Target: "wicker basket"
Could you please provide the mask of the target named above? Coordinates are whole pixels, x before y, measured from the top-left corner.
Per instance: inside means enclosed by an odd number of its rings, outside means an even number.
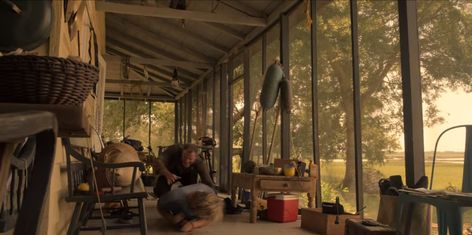
[[[44,56],[18,55],[13,56],[6,56],[0,57],[0,102],[25,103],[55,104],[72,105],[80,105],[87,97],[93,87],[98,80],[98,69],[92,65],[68,59]]]

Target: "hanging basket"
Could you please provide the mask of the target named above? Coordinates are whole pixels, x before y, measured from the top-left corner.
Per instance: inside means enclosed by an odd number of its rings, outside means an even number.
[[[98,69],[90,64],[80,62],[69,59],[44,56],[20,55],[0,57],[0,102],[21,103],[56,104],[69,105],[80,105],[86,99],[94,85],[98,82]]]

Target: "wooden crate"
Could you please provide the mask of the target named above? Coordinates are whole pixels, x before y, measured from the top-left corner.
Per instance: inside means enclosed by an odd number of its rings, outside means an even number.
[[[321,235],[344,235],[345,231],[345,223],[346,219],[355,218],[360,218],[360,215],[347,214],[343,214],[339,216],[339,224],[335,224],[336,215],[332,214],[323,214],[321,208],[305,208],[301,210],[301,227],[308,230]]]

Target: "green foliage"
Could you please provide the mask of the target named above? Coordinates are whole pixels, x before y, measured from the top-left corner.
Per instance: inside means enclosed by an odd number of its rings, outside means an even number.
[[[383,165],[377,165],[364,169],[363,185],[364,191],[364,202],[367,207],[365,211],[368,218],[375,218],[377,214],[379,200],[378,187],[377,183],[379,179],[393,175],[401,175],[405,182],[405,174],[404,159],[390,160]],[[333,201],[336,195],[342,195],[342,203],[348,203],[353,209],[349,211],[355,211],[355,198],[353,195],[356,191],[343,192],[338,183],[343,180],[343,174],[346,169],[346,164],[339,162],[333,162],[326,166],[321,167],[321,177],[322,201]],[[463,171],[463,164],[459,164],[440,161],[436,163],[436,168],[434,177],[433,190],[439,190],[460,191]],[[457,158],[457,155],[463,156],[463,153],[450,153],[439,153],[443,159],[453,158]],[[431,167],[431,163],[426,163],[426,174],[430,179]],[[469,213],[468,218],[472,218],[472,212]],[[393,157],[388,154],[387,158]]]
[[[116,140],[121,140],[123,137],[123,100],[105,100],[104,104],[104,108],[103,127],[102,134],[105,141]]]
[[[133,100],[126,100],[125,119],[125,136],[129,136],[129,138],[136,139],[142,141],[143,146],[149,146],[149,141],[148,137],[149,125],[150,122],[148,113],[149,111],[149,104],[148,102]]]
[[[321,181],[321,194],[322,202],[335,202],[337,195],[340,199],[340,203],[344,206],[346,210],[350,211],[355,210],[347,201],[346,203],[345,197],[346,196],[343,196],[348,194],[343,194],[343,192],[338,191],[335,186],[334,186],[329,182],[325,181]],[[306,193],[298,193],[299,198],[300,202],[299,203],[301,207],[306,207],[308,203],[308,198]]]
[[[232,84],[232,92],[233,96],[232,98],[233,108],[232,112],[233,120],[232,126],[233,130],[233,144],[232,142],[233,147],[242,147],[243,145],[244,122],[244,82],[242,79],[237,81]],[[242,68],[241,66],[237,68]],[[237,73],[237,70],[234,71]]]
[[[125,125],[125,136],[142,141],[144,147],[149,146],[148,132],[150,120],[151,122],[151,146],[155,152],[157,150],[156,146],[166,146],[174,143],[174,103],[167,103],[153,102],[151,106],[151,118],[149,121],[149,103],[144,101],[126,101],[126,108],[125,117],[123,122],[123,100],[105,100],[104,105],[104,122],[103,135],[105,141],[120,141],[123,137],[123,124]]]
[[[291,156],[309,160],[313,159],[313,141],[311,112],[313,104],[312,100],[311,57],[311,34],[305,24],[303,8],[298,8],[289,19],[289,21],[295,21],[296,25],[290,28],[289,35],[289,57],[290,67],[289,71],[292,88],[292,98],[291,129]]]
[[[397,1],[358,1],[358,10],[361,105],[362,153],[367,166],[384,165],[386,156],[396,151],[401,151],[399,140],[403,132],[403,104],[400,59],[400,44]],[[347,166],[343,181],[345,186],[351,187],[354,179],[354,122],[352,75],[351,26],[348,1],[332,1],[321,8],[317,15],[317,74],[318,122],[320,146],[320,157],[328,162],[337,159],[345,159]],[[441,0],[439,1],[418,1],[418,22],[420,39],[422,91],[425,125],[429,127],[444,122],[443,115],[435,104],[443,91],[461,89],[472,93],[472,7],[467,1]],[[290,15],[289,50],[289,70],[293,93],[291,123],[292,143],[291,156],[312,159],[312,127],[311,34],[305,23],[304,7],[301,7]],[[259,77],[260,63],[253,63],[261,56],[253,52],[250,66],[251,84],[251,107],[257,107],[257,97],[262,79],[253,81]],[[267,32],[267,55],[269,64],[279,53],[278,25]],[[268,139],[269,143],[275,119],[275,108],[268,113]],[[260,128],[254,138],[260,142]],[[252,111],[252,121],[254,121],[256,111]],[[276,136],[275,141],[279,140],[280,136]]]
[[[328,202],[334,202],[336,198],[336,196],[339,196],[339,192],[340,191],[336,190],[336,187],[332,185],[332,183],[325,181],[321,181],[321,197],[323,201]]]
[[[151,121],[152,121],[151,145],[156,152],[157,150],[157,146],[166,146],[174,144],[174,131],[175,113],[174,111],[175,105],[172,103],[153,102],[152,105]]]
[[[262,164],[262,111],[261,106],[259,101],[263,78],[262,73],[262,41],[257,41],[255,44],[251,45],[249,51],[250,51],[249,66],[250,88],[251,112],[250,127],[251,143],[251,147],[250,158],[258,164]]]
[[[371,164],[382,164],[386,154],[399,150],[398,138],[402,133],[403,123],[398,14],[397,1],[359,1],[358,9],[360,74],[361,78],[362,138],[363,157]],[[320,144],[321,157],[328,160],[339,158],[345,158],[347,162],[344,184],[352,187],[354,155],[352,91],[352,65],[350,36],[349,4],[345,1],[334,1],[321,9],[317,17],[318,62],[318,81]],[[418,1],[418,22],[420,38],[422,93],[425,115],[424,121],[428,127],[443,122],[444,119],[434,103],[445,90],[461,89],[472,92],[472,39],[470,35],[472,31],[470,4],[465,1],[451,1]]]
[[[235,156],[232,156],[232,172],[235,173],[240,173],[241,171],[241,156],[237,155],[233,155]]]

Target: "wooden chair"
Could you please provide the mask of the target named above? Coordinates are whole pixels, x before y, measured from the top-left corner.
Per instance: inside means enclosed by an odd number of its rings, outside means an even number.
[[[0,233],[8,231],[14,228],[21,208],[23,196],[27,188],[28,182],[31,178],[31,173],[35,154],[36,144],[36,138],[33,136],[28,138],[16,148],[11,159],[10,174],[10,178],[8,187],[4,202],[0,206]]]
[[[28,186],[25,190],[23,196],[18,201],[21,205],[16,206],[21,210],[13,217],[9,217],[16,219],[15,235],[25,234],[30,235],[39,233],[39,226],[41,219],[41,212],[45,203],[46,196],[50,181],[51,174],[53,166],[55,145],[57,129],[57,121],[54,114],[47,112],[27,111],[29,112],[5,113],[0,115],[0,204],[3,204],[3,199],[4,193],[7,189],[6,185],[11,171],[12,161],[14,166],[16,161],[14,152],[15,146],[19,143],[23,142],[26,137],[35,136],[36,142],[34,149],[34,167],[32,167],[30,175],[34,175],[34,177],[30,177]],[[25,166],[23,159],[17,166],[20,167]]]
[[[438,234],[447,234],[448,230],[450,234],[454,235],[463,233],[463,210],[467,207],[472,207],[472,133],[472,125],[458,125],[446,129],[439,135],[435,143],[435,146],[433,154],[433,158],[429,189],[433,189],[433,184],[437,151],[438,144],[442,136],[448,131],[460,128],[466,128],[463,172],[462,179],[462,186],[460,192],[454,193],[456,195],[449,195],[449,198],[454,199],[449,201],[444,200],[436,203],[437,212],[438,230]]]
[[[75,207],[68,231],[68,234],[77,234],[82,230],[101,230],[103,235],[109,229],[114,229],[134,227],[140,227],[140,231],[142,235],[147,234],[147,229],[144,204],[142,200],[148,196],[140,178],[136,178],[136,174],[138,170],[145,171],[144,163],[140,162],[114,163],[106,163],[100,162],[93,158],[93,153],[87,148],[83,147],[73,146],[68,138],[63,138],[62,141],[66,150],[66,154],[68,181],[68,194],[67,201],[75,203]],[[132,182],[129,187],[115,187],[115,182],[114,171],[119,168],[124,168],[129,167],[133,168]],[[100,174],[97,172],[105,172],[107,171],[112,172],[111,176],[110,189],[107,193],[106,190],[100,190],[95,187],[91,176]],[[103,209],[107,212],[97,217],[95,206],[111,202],[119,202],[123,204],[119,211],[124,212],[115,216],[110,210]],[[129,215],[130,209],[138,209],[138,213],[131,213],[132,216],[137,215],[140,222],[131,224],[116,223],[117,218],[124,214]],[[90,192],[82,192],[77,190],[80,183],[87,183],[92,186]],[[88,221],[94,219],[102,219],[101,226],[93,225],[88,225]],[[138,207],[128,206],[128,200],[137,200]],[[95,172],[91,171],[95,168]]]

